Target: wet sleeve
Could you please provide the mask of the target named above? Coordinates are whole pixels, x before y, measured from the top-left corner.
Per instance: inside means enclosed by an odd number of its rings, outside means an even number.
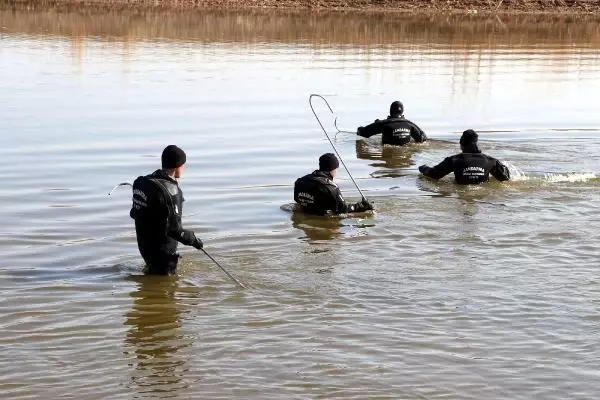
[[[337,186],[323,186],[321,189],[322,194],[325,198],[324,204],[326,204],[325,209],[330,210],[335,214],[348,213],[349,207],[345,202],[341,193],[341,192]]]
[[[168,236],[187,246],[193,246],[197,239],[193,231],[188,230],[184,229],[182,225],[181,216],[169,208],[173,207],[172,201],[169,207],[165,204],[167,200],[165,198],[166,193],[162,193],[165,195],[160,196],[161,205],[163,209],[168,210],[167,225],[168,226],[167,231]]]
[[[184,229],[183,228],[180,217],[176,215],[171,215],[168,222],[169,226],[168,232],[168,236],[187,246],[192,246],[196,241],[196,237],[193,231]]]
[[[510,172],[508,168],[498,160],[494,160],[494,165],[490,172],[498,181],[508,181],[510,178]]]
[[[419,143],[424,142],[428,139],[424,131],[415,124],[413,122],[411,132],[411,136],[415,142]]]
[[[346,204],[340,191],[339,188],[335,188],[337,189],[332,192],[334,192],[335,200],[335,212],[336,214],[345,213],[349,212],[350,207]]]
[[[421,170],[422,174],[426,176],[433,179],[440,179],[445,176],[454,171],[454,165],[452,157],[447,157],[439,164],[433,167],[426,167]]]
[[[335,200],[336,204],[335,209],[335,213],[338,214],[357,212],[362,212],[368,210],[361,201],[354,204],[350,204],[345,202],[339,188],[335,188],[335,190],[332,190],[332,195],[335,196]]]
[[[358,135],[363,137],[368,138],[377,134],[382,133],[381,126],[381,121],[378,120],[373,123],[364,127],[359,127],[357,131]]]

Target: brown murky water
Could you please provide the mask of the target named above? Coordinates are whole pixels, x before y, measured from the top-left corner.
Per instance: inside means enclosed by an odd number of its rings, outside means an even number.
[[[590,399],[600,397],[600,281],[598,277],[600,138],[600,115],[596,99],[600,88],[600,26],[595,18],[508,17],[483,19],[456,16],[436,18],[370,14],[317,14],[205,13],[197,14],[99,13],[6,10],[0,11],[0,252],[0,278],[3,283],[0,323],[0,394],[2,398],[64,398],[385,399]],[[161,148],[173,142],[187,150],[189,165],[181,184],[186,196],[185,223],[203,238],[208,251],[251,288],[241,291],[201,254],[184,248],[179,277],[143,277],[129,212],[130,194],[126,187],[106,196],[111,187],[157,168]],[[328,94],[343,131],[385,116],[391,100],[401,99],[408,115],[436,141],[401,149],[382,147],[376,138],[362,141],[349,133],[334,134],[333,118],[319,102],[317,107],[349,169],[376,208],[374,216],[323,220],[288,213],[294,179],[314,169],[318,155],[331,149],[308,108],[309,93]],[[456,187],[449,178],[437,183],[419,178],[417,165],[436,163],[458,150],[457,137],[467,127],[479,130],[484,151],[510,164],[515,181],[472,188]],[[338,181],[348,198],[358,195],[343,170]]]

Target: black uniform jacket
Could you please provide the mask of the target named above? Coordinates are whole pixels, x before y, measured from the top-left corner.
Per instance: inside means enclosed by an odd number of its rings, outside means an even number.
[[[486,155],[480,152],[461,153],[446,158],[439,164],[434,167],[424,167],[419,169],[424,175],[434,179],[439,179],[454,171],[455,180],[459,184],[475,184],[487,181],[490,174],[499,181],[506,181],[510,179],[510,173],[508,168],[495,158]]]
[[[361,206],[360,202],[353,205],[346,204],[339,188],[332,180],[332,176],[327,172],[317,170],[312,173],[304,176],[296,180],[294,187],[294,199],[302,208],[305,213],[316,215],[320,215],[337,214],[360,211],[364,211],[364,207]]]
[[[143,258],[149,263],[158,258],[175,253],[179,242],[185,245],[192,245],[195,240],[194,232],[183,229],[181,220],[183,200],[183,194],[176,181],[170,177],[162,170],[158,170],[149,175],[138,177],[133,184],[133,203],[130,215],[135,221],[138,247]]]
[[[390,116],[384,120],[377,120],[373,123],[365,127],[359,127],[357,133],[360,136],[367,138],[380,133],[382,134],[382,144],[399,145],[406,145],[413,139],[414,141],[419,143],[427,140],[426,134],[414,123],[402,117],[394,117]]]

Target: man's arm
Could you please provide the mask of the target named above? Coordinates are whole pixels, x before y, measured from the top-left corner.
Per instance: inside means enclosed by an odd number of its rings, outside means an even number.
[[[169,219],[168,224],[168,236],[187,246],[193,246],[199,249],[202,248],[202,241],[196,237],[193,231],[184,229],[181,222],[181,218],[177,214],[172,214]]]
[[[510,172],[508,168],[498,160],[494,160],[495,162],[493,167],[490,171],[491,174],[499,181],[508,181],[510,178]]]
[[[419,127],[415,124],[411,122],[412,127],[411,130],[411,136],[415,142],[420,143],[424,142],[428,139],[424,131]]]
[[[375,122],[365,127],[360,127],[356,130],[358,135],[363,137],[368,138],[377,134],[382,133],[383,133],[381,129],[382,121],[378,120],[375,121]]]
[[[335,200],[335,209],[333,210],[335,214],[349,213],[356,212],[362,212],[372,210],[373,206],[365,199],[361,200],[361,201],[354,204],[349,204],[345,202],[342,196],[341,192],[338,187],[331,187],[330,194]]]
[[[193,246],[199,249],[203,247],[202,241],[196,237],[193,231],[183,229],[180,215],[178,214],[172,199],[167,189],[160,183],[152,181],[157,189],[159,189],[160,196],[158,196],[158,201],[160,205],[160,209],[167,210],[168,214],[167,219],[167,235],[170,237],[187,246]]]
[[[447,157],[439,164],[433,167],[430,167],[426,165],[419,166],[419,171],[424,175],[430,178],[435,179],[440,179],[445,176],[454,171],[453,157]]]

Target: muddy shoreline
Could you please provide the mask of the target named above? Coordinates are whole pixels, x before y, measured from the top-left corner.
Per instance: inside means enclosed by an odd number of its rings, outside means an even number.
[[[322,10],[367,11],[410,13],[455,13],[478,14],[509,14],[538,13],[562,15],[567,14],[600,14],[600,1],[594,0],[35,0],[0,0],[0,4],[3,8],[13,7],[37,10],[45,8],[94,10],[149,9],[174,10],[192,10],[197,9],[226,10],[273,9],[284,10]]]

